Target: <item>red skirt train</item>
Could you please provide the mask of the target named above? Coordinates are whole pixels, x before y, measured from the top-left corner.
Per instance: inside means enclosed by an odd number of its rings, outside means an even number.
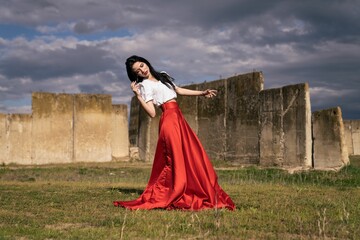
[[[159,136],[151,174],[148,184],[144,191],[138,199],[130,201],[114,201],[114,205],[130,209],[157,209],[155,208],[168,209],[197,210],[216,208],[226,208],[233,211],[236,207],[231,199],[218,184],[217,177],[212,165],[197,136],[192,130],[184,118],[176,102],[169,102],[161,105],[163,112],[160,119],[159,128]]]

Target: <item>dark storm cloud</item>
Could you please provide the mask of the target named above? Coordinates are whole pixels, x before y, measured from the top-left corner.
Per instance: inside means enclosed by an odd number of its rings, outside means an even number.
[[[9,78],[29,77],[35,81],[39,81],[54,77],[62,77],[71,76],[77,74],[82,74],[86,75],[96,73],[105,69],[113,67],[115,63],[114,60],[107,56],[107,52],[94,46],[89,46],[78,44],[74,48],[64,47],[53,50],[52,49],[48,50],[23,49],[21,54],[14,53],[0,59],[0,73]]]

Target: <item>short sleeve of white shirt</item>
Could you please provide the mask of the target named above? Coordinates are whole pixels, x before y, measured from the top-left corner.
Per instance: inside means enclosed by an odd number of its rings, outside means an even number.
[[[139,84],[140,86],[140,93],[145,102],[149,102],[149,101],[153,100],[153,93],[154,91],[151,84],[149,84],[149,82],[144,81]]]

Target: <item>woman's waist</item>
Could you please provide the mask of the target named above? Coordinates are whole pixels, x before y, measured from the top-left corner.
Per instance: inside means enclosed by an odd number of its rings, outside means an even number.
[[[177,108],[179,107],[177,102],[176,99],[171,99],[161,105],[160,104],[160,108],[163,110],[161,111],[164,111],[168,109],[172,109]]]

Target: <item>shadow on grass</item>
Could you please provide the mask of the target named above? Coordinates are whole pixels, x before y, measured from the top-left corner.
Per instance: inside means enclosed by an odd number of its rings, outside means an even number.
[[[107,190],[112,191],[116,191],[120,193],[127,194],[135,194],[139,195],[143,193],[144,189],[130,188],[107,188]]]

